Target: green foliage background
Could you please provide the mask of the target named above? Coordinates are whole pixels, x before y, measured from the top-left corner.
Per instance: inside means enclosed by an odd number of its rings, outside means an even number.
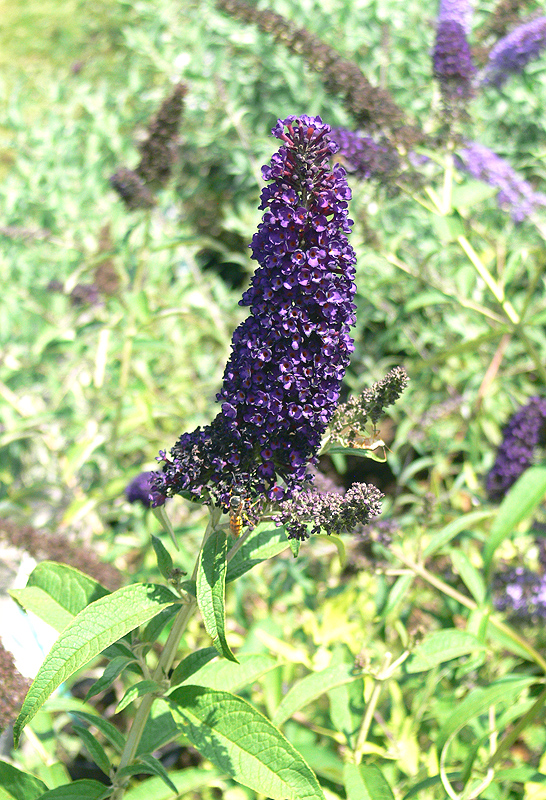
[[[160,528],[149,514],[124,502],[123,488],[140,470],[153,468],[158,450],[212,417],[232,332],[245,313],[236,304],[253,270],[247,246],[259,220],[260,169],[276,148],[269,132],[276,120],[292,113],[320,114],[330,125],[352,124],[340,100],[327,95],[319,77],[265,35],[219,13],[211,2],[38,2],[1,3],[2,123],[0,127],[0,274],[3,294],[0,321],[0,516],[47,533],[64,531],[136,580],[159,580],[149,536]],[[482,550],[497,510],[487,505],[483,484],[507,417],[531,396],[543,393],[546,370],[544,256],[544,223],[514,225],[488,188],[457,174],[452,210],[440,215],[424,191],[412,195],[354,181],[352,244],[358,252],[356,351],[346,381],[347,392],[356,393],[399,364],[407,368],[412,383],[389,417],[387,471],[374,466],[363,475],[386,491],[385,517],[396,520],[395,547],[417,562],[437,533],[466,512],[485,511],[436,552],[428,568],[476,602],[474,611],[423,586],[383,548],[372,556],[348,538],[345,565],[330,541],[309,541],[297,562],[280,556],[237,581],[229,595],[231,648],[254,653],[284,647],[285,664],[242,694],[273,715],[284,688],[308,673],[360,656],[371,668],[354,700],[357,712],[370,696],[388,652],[396,657],[427,633],[461,627],[485,643],[492,574],[483,577]],[[387,88],[409,117],[432,129],[441,125],[441,105],[430,75],[435,10],[422,0],[369,2],[280,0],[273,10],[312,31],[357,63],[369,79]],[[481,651],[421,673],[399,672],[385,683],[364,755],[379,764],[400,798],[439,769],[433,743],[463,694],[528,666],[497,637]],[[546,176],[546,69],[542,58],[502,90],[486,90],[471,106],[467,134],[503,155],[540,190]],[[144,127],[174,82],[188,83],[176,174],[149,217],[126,211],[107,181],[120,164],[134,167]],[[323,697],[283,728],[335,798],[339,797],[344,748],[333,700]],[[539,775],[546,742],[542,726],[530,721],[503,767],[522,772],[490,784],[480,796],[490,798],[543,797]],[[480,716],[451,744],[450,761],[463,774],[484,759],[487,718]],[[176,500],[171,513],[184,548],[176,564],[188,570],[203,528],[203,511]],[[110,259],[119,277],[119,289],[96,305],[73,305],[69,294],[78,283],[93,283],[96,267]],[[495,559],[537,565],[531,514],[507,534]],[[63,728],[64,710],[51,706],[35,724],[54,726],[66,761],[80,746]],[[496,299],[457,241],[463,233],[504,293]],[[363,476],[360,463],[338,455],[326,466],[347,483]],[[441,151],[422,169],[440,193],[445,163]],[[56,779],[39,757],[29,756],[26,765],[53,787]],[[206,646],[207,640],[197,623],[187,633],[188,647]],[[419,789],[420,798],[445,797],[438,781]],[[476,11],[476,28],[490,15],[494,4],[482,1]],[[545,643],[542,629],[528,632],[537,650]],[[513,723],[510,708],[500,709],[505,729]],[[506,300],[517,310],[518,325],[506,315]],[[230,784],[222,786],[225,798],[240,797]],[[62,282],[64,294],[48,289],[52,280]]]

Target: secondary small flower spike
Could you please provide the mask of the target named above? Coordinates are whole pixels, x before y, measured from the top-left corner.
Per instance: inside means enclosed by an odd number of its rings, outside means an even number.
[[[499,88],[505,83],[512,74],[521,73],[530,61],[539,57],[546,48],[546,15],[521,24],[510,33],[504,37],[492,48],[483,74],[482,83],[487,84],[493,84]]]
[[[491,186],[498,188],[497,200],[499,207],[508,209],[514,222],[519,223],[530,216],[538,207],[546,205],[546,195],[535,191],[532,186],[515,171],[508,162],[485,146],[477,142],[467,142],[465,147],[459,151],[459,156],[456,162],[458,167],[469,173],[472,177],[483,181]]]
[[[329,137],[330,128],[319,117],[301,116],[279,120],[272,133],[284,143],[261,173],[270,184],[263,189],[260,208],[265,212],[251,245],[252,257],[259,265],[240,303],[251,308],[249,316],[233,333],[231,354],[217,399],[221,404],[221,411],[210,425],[182,435],[169,454],[161,452],[162,471],[154,476],[154,488],[163,496],[182,494],[226,507],[232,494],[281,500],[306,485],[307,467],[314,461],[324,432],[338,402],[341,383],[354,346],[349,329],[355,320],[355,255],[347,239],[352,222],[348,217],[348,202],[351,195],[343,167],[328,163],[338,147]]]

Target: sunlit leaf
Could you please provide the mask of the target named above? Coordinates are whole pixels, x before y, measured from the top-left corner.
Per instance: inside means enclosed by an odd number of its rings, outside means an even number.
[[[62,682],[106,648],[131,630],[150,619],[165,607],[174,603],[176,599],[172,592],[165,587],[151,584],[133,584],[99,599],[83,609],[60,635],[42,665],[26,697],[14,727],[14,737],[17,744],[23,728],[33,717],[49,696]]]
[[[168,697],[175,718],[184,734],[202,755],[243,785],[273,800],[325,800],[315,776],[302,757],[274,725],[252,706],[240,697],[228,693],[195,686],[181,686]]]

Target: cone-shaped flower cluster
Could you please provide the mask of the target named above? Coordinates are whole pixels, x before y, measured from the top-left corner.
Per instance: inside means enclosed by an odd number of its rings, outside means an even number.
[[[487,492],[490,499],[495,501],[502,500],[507,491],[533,462],[534,453],[538,444],[546,440],[546,398],[534,397],[511,417],[503,432],[503,438],[498,450],[495,463],[487,478]]]
[[[462,100],[470,98],[472,91],[471,81],[475,71],[467,38],[470,26],[471,14],[471,8],[468,0],[441,0],[439,9],[435,44],[433,54],[433,67],[434,75],[440,83],[444,100],[450,103],[458,99]]]
[[[272,183],[262,191],[261,206],[265,213],[251,244],[253,258],[260,263],[240,304],[250,306],[251,313],[233,334],[231,356],[225,369],[223,385],[217,398],[222,404],[222,411],[209,426],[183,435],[171,451],[171,458],[162,453],[163,471],[154,478],[155,489],[167,497],[180,492],[225,506],[232,492],[252,497],[263,495],[275,500],[301,488],[305,480],[308,465],[319,448],[321,437],[337,405],[340,386],[354,344],[348,332],[354,321],[355,255],[346,238],[352,221],[348,219],[349,190],[342,166],[329,167],[329,159],[338,147],[328,138],[329,127],[318,117],[301,116],[279,121],[272,133],[284,143],[261,174]]]
[[[539,56],[546,47],[546,15],[520,25],[496,44],[490,52],[488,62],[484,71],[482,83],[492,83],[500,88],[512,74],[521,73],[529,62]]]
[[[329,535],[334,534],[351,533],[357,528],[368,523],[381,513],[381,499],[383,495],[376,486],[362,483],[354,483],[343,496],[336,492],[322,493],[315,489],[303,491],[291,499],[281,502],[280,513],[275,517],[277,524],[286,524],[288,538],[304,541],[312,534],[324,531]],[[312,523],[312,527],[308,530],[306,523]]]
[[[497,196],[497,201],[500,207],[507,207],[510,211],[513,220],[518,223],[530,216],[538,206],[546,206],[546,195],[536,192],[529,183],[518,175],[508,162],[483,145],[476,142],[469,142],[464,149],[460,150],[457,165],[473,177],[499,189]]]

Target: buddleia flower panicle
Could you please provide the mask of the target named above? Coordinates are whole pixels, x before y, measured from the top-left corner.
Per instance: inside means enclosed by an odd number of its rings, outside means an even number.
[[[385,139],[381,138],[377,141],[372,137],[340,127],[332,129],[330,137],[339,146],[339,150],[335,158],[341,162],[349,174],[354,174],[359,180],[374,180],[382,182],[392,181],[400,171],[400,159],[397,153]]]
[[[474,142],[468,142],[464,148],[459,151],[456,161],[457,167],[470,174],[473,178],[483,181],[493,187],[498,188],[497,200],[499,207],[508,209],[514,222],[519,223],[536,211],[538,207],[546,205],[546,195],[536,192],[528,182],[516,173],[508,162],[480,143]]]
[[[513,31],[499,41],[491,50],[482,78],[482,84],[492,84],[499,88],[506,82],[511,75],[521,73],[530,61],[539,57],[546,46],[546,16],[542,16],[517,26]]]
[[[370,421],[374,429],[387,407],[395,403],[409,383],[409,379],[403,367],[395,367],[382,379],[356,396],[351,396],[346,403],[339,404],[330,425],[331,439],[334,442],[338,441],[352,447],[351,440],[364,434],[366,426]]]
[[[461,0],[441,0],[438,13],[435,43],[433,53],[433,70],[435,78],[439,81],[444,100],[450,104],[458,100],[467,100],[473,95],[472,82],[475,71],[469,44],[467,38],[470,28],[472,8],[469,2]]]
[[[452,21],[457,23],[462,29],[465,35],[468,36],[471,30],[473,10],[471,0],[439,0],[437,18],[438,23],[446,21]]]
[[[152,208],[157,203],[155,192],[166,185],[169,179],[176,156],[176,141],[183,109],[183,100],[188,88],[180,82],[172,90],[148,125],[146,138],[139,146],[141,157],[139,164],[134,170],[122,167],[110,178],[110,182],[129,210]]]
[[[141,177],[145,184],[154,191],[165,186],[170,178],[172,167],[176,157],[176,144],[187,88],[185,84],[178,83],[162,103],[157,112],[148,125],[146,138],[139,146],[141,159],[136,169],[137,174]]]
[[[277,525],[286,525],[288,538],[302,541],[308,539],[310,535],[321,532],[338,535],[344,533],[352,533],[359,527],[367,524],[381,513],[381,500],[384,496],[376,486],[359,483],[354,483],[343,496],[336,492],[321,493],[316,489],[308,489],[296,494],[292,498],[281,502],[279,512],[274,518]]]
[[[488,497],[493,501],[500,501],[515,482],[532,463],[537,446],[546,442],[546,399],[536,396],[512,416],[503,431],[503,438],[497,452],[495,463],[488,476],[486,486]]]
[[[125,167],[120,167],[115,174],[110,177],[110,183],[112,187],[118,194],[123,201],[128,210],[145,209],[153,208],[157,202],[152,192],[145,185],[142,179],[135,170],[132,170]]]
[[[300,56],[310,68],[319,74],[328,93],[339,97],[359,128],[374,131],[388,132],[392,149],[396,144],[408,151],[424,140],[424,134],[415,126],[408,123],[402,110],[387,91],[372,85],[354,62],[344,58],[332,47],[304,28],[299,28],[278,14],[268,10],[262,10],[244,0],[216,0],[217,7],[222,11],[243,22],[253,24],[294,53]]]
[[[314,461],[322,436],[338,402],[341,383],[354,345],[349,331],[355,320],[355,255],[347,239],[353,221],[348,218],[348,202],[351,196],[343,167],[328,163],[338,147],[327,137],[330,129],[319,117],[300,116],[279,120],[272,133],[284,143],[261,173],[270,184],[261,192],[262,221],[251,242],[252,256],[259,265],[239,304],[250,307],[250,314],[233,333],[231,355],[225,369],[222,388],[217,397],[222,410],[210,425],[182,435],[169,454],[161,452],[162,471],[154,477],[154,486],[164,497],[180,493],[227,508],[231,494],[278,500],[305,485],[308,464]]]

